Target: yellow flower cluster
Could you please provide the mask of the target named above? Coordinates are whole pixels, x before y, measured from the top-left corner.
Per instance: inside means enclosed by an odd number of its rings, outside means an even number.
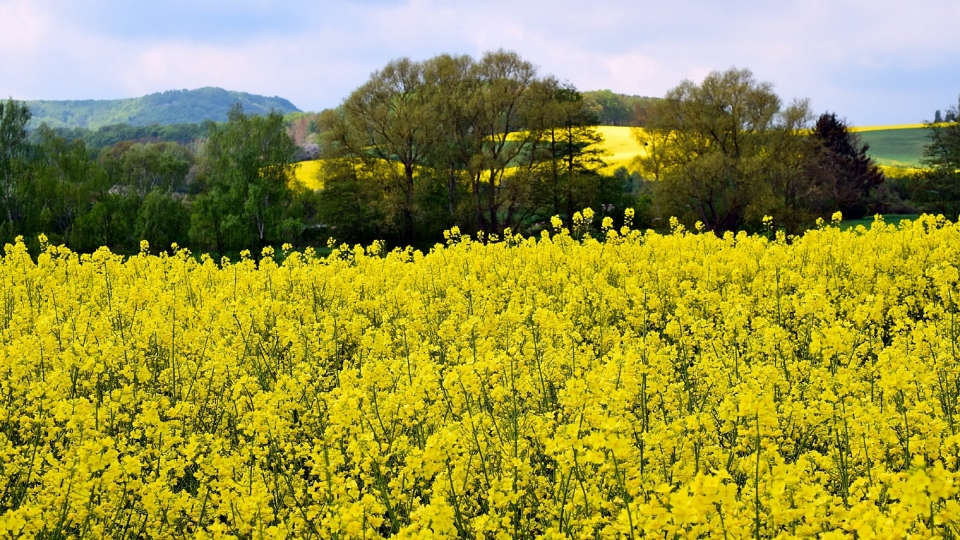
[[[261,260],[219,261],[178,254],[122,258],[104,249],[84,256],[50,245],[33,261],[22,243],[8,246],[0,264],[0,537],[397,538],[528,538],[955,537],[960,531],[960,329],[958,275],[960,225],[926,215],[917,221],[845,231],[827,224],[798,238],[687,232],[678,224],[669,235],[604,227],[601,240],[562,229],[533,240],[508,234],[498,242],[480,243],[456,231],[431,252],[340,247],[328,258],[288,251],[279,266],[267,251]]]

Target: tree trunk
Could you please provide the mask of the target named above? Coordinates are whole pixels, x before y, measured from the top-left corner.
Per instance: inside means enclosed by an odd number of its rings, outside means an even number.
[[[404,192],[405,200],[403,211],[402,242],[406,245],[411,245],[413,240],[414,232],[413,205],[414,186],[413,167],[410,163],[404,164],[405,180]]]

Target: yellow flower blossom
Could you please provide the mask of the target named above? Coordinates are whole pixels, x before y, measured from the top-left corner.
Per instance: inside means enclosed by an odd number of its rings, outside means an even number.
[[[629,229],[634,212],[627,208],[619,232],[605,216],[597,239],[586,234],[593,211],[574,214],[572,235],[557,216],[537,239],[511,233],[485,243],[453,229],[430,252],[338,245],[328,259],[284,245],[282,262],[267,248],[260,259],[195,259],[182,249],[123,258],[104,249],[82,256],[56,245],[33,257],[21,241],[8,246],[0,264],[0,537],[401,538],[786,537],[947,537],[960,530],[960,276],[960,226],[935,216],[847,231],[826,222],[802,236],[690,234],[675,220],[668,235]]]

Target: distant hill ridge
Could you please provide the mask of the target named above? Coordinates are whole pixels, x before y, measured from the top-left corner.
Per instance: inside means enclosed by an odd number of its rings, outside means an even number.
[[[81,100],[59,101],[46,100],[26,101],[33,115],[31,126],[36,127],[45,122],[52,128],[84,128],[94,130],[106,125],[125,124],[137,126],[199,123],[208,120],[220,122],[226,121],[229,109],[236,103],[240,102],[247,114],[267,114],[274,109],[283,114],[301,111],[288,100],[277,96],[271,97],[226,90],[214,87],[207,87],[194,90],[171,90],[147,95],[142,97],[110,100]]]

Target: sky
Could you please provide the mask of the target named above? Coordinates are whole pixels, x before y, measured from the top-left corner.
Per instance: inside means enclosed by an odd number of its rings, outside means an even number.
[[[685,79],[700,82],[706,74],[735,67],[751,69],[758,81],[771,82],[783,101],[808,97],[815,112],[833,111],[855,126],[901,124],[933,120],[934,110],[957,106],[960,95],[960,4],[957,0],[867,1],[829,0],[784,1],[508,0],[363,0],[359,1],[177,0],[150,2],[123,0],[0,0],[0,99],[115,99],[174,89],[192,89],[207,86],[287,98],[302,110],[316,111],[335,106],[389,61],[404,56],[420,61],[442,53],[480,55],[495,49],[513,50],[538,67],[541,75],[552,75],[583,90],[609,89],[623,94],[661,96]]]

